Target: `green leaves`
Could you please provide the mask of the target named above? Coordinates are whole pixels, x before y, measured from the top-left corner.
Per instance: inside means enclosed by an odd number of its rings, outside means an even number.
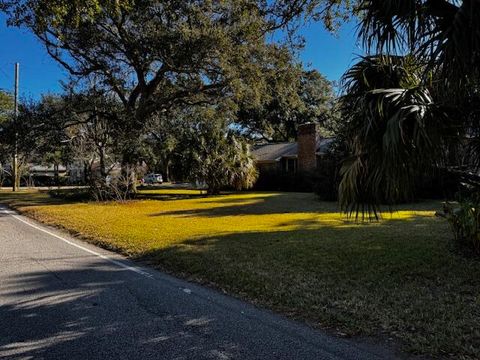
[[[49,54],[77,78],[84,81],[94,76],[98,87],[115,93],[122,102],[126,111],[137,122],[180,102],[194,103],[213,102],[221,98],[248,98],[257,101],[265,86],[263,72],[278,58],[284,58],[283,49],[267,44],[265,38],[267,31],[265,17],[260,14],[256,2],[231,0],[218,2],[206,1],[158,1],[142,0],[120,1],[86,1],[26,0],[6,7],[12,24],[27,27],[43,42]]]
[[[476,193],[468,197],[460,199],[457,205],[450,203],[446,203],[444,207],[444,215],[448,221],[454,234],[458,246],[465,247],[477,255],[480,255],[480,193]]]
[[[449,124],[444,113],[434,101],[429,90],[418,82],[418,72],[411,72],[411,60],[407,58],[365,57],[344,76],[349,91],[342,99],[342,108],[347,120],[345,129],[352,157],[344,162],[341,172],[342,178],[339,190],[341,206],[351,215],[377,216],[379,203],[391,204],[412,199],[414,193],[415,177],[427,173],[433,164],[443,163],[442,137]]]
[[[6,92],[2,91],[0,91],[0,124],[8,119],[9,116],[13,114],[14,106],[14,100],[12,95]]]
[[[455,1],[403,0],[360,0],[358,7],[360,18],[359,36],[367,51],[378,55],[364,58],[346,73],[344,86],[347,94],[343,98],[343,110],[347,116],[352,159],[345,163],[344,178],[340,190],[344,207],[358,212],[358,204],[371,206],[375,213],[377,205],[383,202],[390,203],[407,199],[413,192],[415,178],[431,168],[470,169],[473,173],[478,171],[478,151],[479,125],[477,113],[480,78],[480,24],[477,20],[480,16],[480,2],[472,0]]]
[[[238,121],[247,136],[254,138],[260,138],[270,141],[292,141],[296,138],[298,125],[310,122],[318,122],[323,125],[332,118],[335,97],[332,84],[321,74],[317,71],[305,71],[299,66],[287,63],[269,74],[268,87],[263,95],[263,102],[256,104],[249,102],[242,102],[237,115]]]
[[[197,109],[197,114],[204,114],[198,117],[192,130],[189,147],[189,151],[193,160],[189,163],[190,168],[189,179],[193,181],[198,181],[203,182],[207,185],[209,194],[218,194],[221,189],[227,187],[239,190],[252,188],[257,178],[257,172],[253,158],[250,153],[250,146],[242,139],[229,132],[224,121],[222,121],[222,114],[212,109]]]
[[[480,3],[474,0],[453,1],[441,0],[437,1],[415,0],[361,0],[359,6],[359,10],[362,15],[359,36],[362,40],[367,50],[375,53],[400,54],[412,53],[425,67],[426,74],[430,71],[441,73],[445,80],[444,86],[451,91],[450,96],[459,99],[467,89],[465,85],[469,86],[479,79],[480,51],[480,25],[477,20],[480,16]]]

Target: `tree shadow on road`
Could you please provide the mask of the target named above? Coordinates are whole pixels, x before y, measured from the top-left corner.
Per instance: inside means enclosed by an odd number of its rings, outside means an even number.
[[[449,351],[460,354],[472,354],[480,348],[480,344],[475,334],[466,332],[462,329],[476,326],[480,319],[480,304],[474,300],[480,281],[476,273],[479,263],[458,256],[450,251],[448,228],[444,222],[431,216],[414,215],[407,219],[388,219],[376,224],[350,224],[330,226],[311,220],[292,221],[282,225],[289,228],[284,230],[217,234],[184,242],[168,248],[152,250],[142,255],[141,260],[184,275],[189,279],[202,282],[243,297],[261,305],[320,326],[339,330],[342,334],[382,334],[401,339],[413,351],[440,354]]]
[[[0,358],[18,359],[22,358],[47,359],[137,359],[212,358],[214,353],[229,356],[236,351],[237,345],[226,340],[217,342],[207,341],[212,338],[214,320],[202,315],[201,311],[195,314],[180,311],[178,306],[172,307],[171,295],[167,294],[163,297],[145,296],[149,291],[139,291],[151,288],[155,282],[119,268],[107,265],[101,261],[94,261],[74,270],[38,271],[2,277],[0,296]]]

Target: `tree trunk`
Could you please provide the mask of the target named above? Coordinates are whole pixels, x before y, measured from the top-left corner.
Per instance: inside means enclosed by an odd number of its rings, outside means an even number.
[[[164,179],[165,182],[169,182],[170,180],[170,161],[167,160],[165,166],[165,174],[163,174],[165,178]]]
[[[83,180],[85,185],[89,183],[88,165],[88,162],[86,161],[83,162],[84,169],[83,172],[84,170],[83,177],[84,178]]]
[[[220,187],[218,183],[214,180],[210,182],[206,182],[207,188],[207,195],[219,195],[220,193]]]
[[[54,180],[55,186],[59,186],[60,185],[59,182],[59,165],[60,164],[56,163],[54,165]]]
[[[123,184],[125,196],[127,198],[133,198],[136,196],[137,192],[137,177],[135,169],[135,166],[134,166],[130,164],[124,164],[126,163],[122,164],[122,172]]]
[[[107,175],[105,160],[105,150],[104,146],[100,146],[99,149],[100,167],[100,171],[102,178],[105,178]]]
[[[20,189],[21,178],[20,171],[20,167],[17,161],[17,165],[15,173],[15,180],[14,178],[16,188],[19,189]]]

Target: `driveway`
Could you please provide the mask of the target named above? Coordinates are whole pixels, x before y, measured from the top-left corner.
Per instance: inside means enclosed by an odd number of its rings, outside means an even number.
[[[260,359],[392,359],[401,357],[386,348],[334,337],[209,289],[180,280],[149,268],[142,268],[120,256],[84,243],[57,231],[40,225],[4,208],[0,208],[0,358],[19,359]]]

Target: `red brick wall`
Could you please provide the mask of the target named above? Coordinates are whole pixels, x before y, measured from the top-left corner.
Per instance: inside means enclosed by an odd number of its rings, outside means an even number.
[[[316,157],[316,124],[312,123],[299,125],[297,137],[298,147],[298,171],[311,171],[315,169],[317,164]]]

